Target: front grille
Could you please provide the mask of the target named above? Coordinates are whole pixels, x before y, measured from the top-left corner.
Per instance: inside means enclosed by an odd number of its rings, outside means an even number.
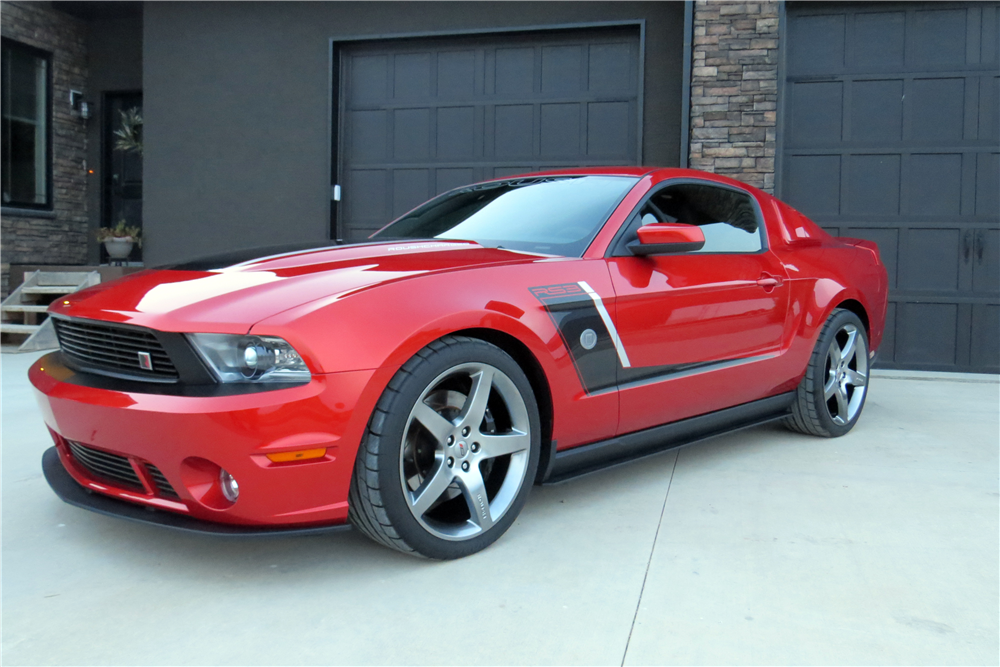
[[[113,326],[92,321],[70,320],[52,317],[61,349],[67,357],[85,370],[149,381],[177,381],[178,373],[168,354],[152,332],[141,328]],[[140,365],[140,352],[149,354],[152,368],[147,370]]]
[[[180,498],[176,492],[159,469],[155,466],[148,463],[146,467],[158,490],[162,496],[176,498]]]
[[[74,458],[79,464],[96,477],[117,485],[140,490],[144,490],[142,483],[128,459],[125,457],[94,449],[72,441],[67,441],[71,452]]]

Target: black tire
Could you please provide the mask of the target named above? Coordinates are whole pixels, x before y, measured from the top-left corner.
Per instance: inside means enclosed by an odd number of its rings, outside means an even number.
[[[414,555],[443,560],[459,558],[480,551],[496,541],[513,523],[525,502],[536,474],[540,450],[540,423],[537,404],[528,379],[515,361],[501,349],[481,340],[459,336],[445,336],[422,349],[399,369],[378,401],[358,451],[349,496],[349,519],[356,528],[379,544]],[[476,411],[482,403],[483,413],[477,424]],[[488,380],[488,390],[483,394],[477,392]]]
[[[843,309],[835,309],[823,327],[802,381],[797,389],[791,416],[785,420],[786,426],[795,432],[822,437],[839,437],[849,432],[859,420],[866,398],[869,375],[867,335],[863,323],[854,313]],[[845,361],[841,361],[847,352],[852,333],[856,331],[852,352]]]

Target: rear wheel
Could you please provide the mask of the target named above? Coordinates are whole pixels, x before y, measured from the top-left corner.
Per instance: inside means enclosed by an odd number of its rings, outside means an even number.
[[[440,559],[456,558],[479,551],[498,539],[512,524],[524,503],[537,467],[540,449],[538,409],[529,381],[514,360],[497,347],[476,339],[448,336],[424,348],[398,371],[378,402],[357,457],[350,495],[350,519],[361,531],[379,543],[404,552]]]
[[[863,324],[855,314],[847,310],[837,309],[831,315],[822,330],[803,379],[797,390],[791,416],[786,421],[787,427],[802,433],[825,437],[838,437],[850,431],[859,418],[866,399],[869,376],[868,340]]]

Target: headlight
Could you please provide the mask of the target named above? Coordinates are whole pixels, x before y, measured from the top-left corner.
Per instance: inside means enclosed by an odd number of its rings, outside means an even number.
[[[298,353],[285,341],[278,337],[220,334],[188,334],[189,339],[201,357],[210,367],[220,382],[295,382],[308,381],[312,376]]]

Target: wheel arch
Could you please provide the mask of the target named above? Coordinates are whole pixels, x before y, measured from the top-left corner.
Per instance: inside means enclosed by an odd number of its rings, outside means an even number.
[[[856,315],[864,325],[866,334],[869,340],[871,339],[871,327],[869,318],[866,309],[860,301],[852,298],[848,298],[838,303],[835,308],[845,309]]]

